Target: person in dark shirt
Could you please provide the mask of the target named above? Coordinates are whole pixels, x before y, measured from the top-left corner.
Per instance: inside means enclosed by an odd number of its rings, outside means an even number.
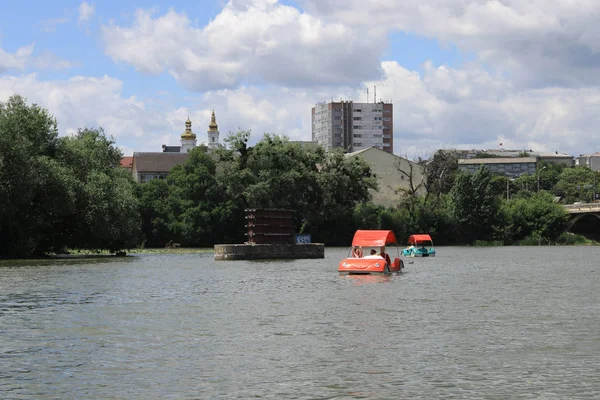
[[[379,255],[385,259],[387,264],[391,267],[391,260],[389,256],[385,251],[385,247],[383,245],[380,249],[380,253]]]

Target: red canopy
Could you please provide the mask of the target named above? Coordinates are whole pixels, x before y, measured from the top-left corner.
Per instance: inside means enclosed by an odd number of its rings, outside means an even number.
[[[408,242],[410,244],[416,244],[419,242],[423,242],[427,241],[432,242],[432,240],[429,234],[414,234],[409,237]]]
[[[352,242],[352,246],[370,246],[379,247],[384,246],[389,243],[396,243],[396,239],[394,233],[389,230],[357,230],[355,234]]]

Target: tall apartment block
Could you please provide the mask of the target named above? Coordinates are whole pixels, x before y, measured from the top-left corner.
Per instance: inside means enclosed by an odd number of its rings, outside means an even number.
[[[312,109],[312,140],[317,142],[326,149],[341,147],[346,152],[353,152],[371,147],[375,147],[393,154],[393,104],[381,102],[375,103],[355,103],[351,101],[339,101],[341,102],[317,103]]]

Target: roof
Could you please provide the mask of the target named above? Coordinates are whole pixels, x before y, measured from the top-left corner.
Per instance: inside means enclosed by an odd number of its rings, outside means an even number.
[[[414,234],[409,237],[408,242],[410,244],[415,244],[419,242],[427,241],[431,241],[432,243],[432,240],[429,234]]]
[[[537,159],[534,157],[493,157],[489,158],[483,158],[461,159],[458,160],[458,164],[474,165],[485,164],[503,164],[526,163],[536,163]]]
[[[348,157],[355,156],[367,151],[368,150],[372,149],[376,149],[382,151],[384,150],[382,150],[377,148],[373,146],[371,147],[359,150],[354,152],[346,153],[345,156]]]
[[[563,153],[551,152],[540,152],[538,153],[534,153],[536,154],[541,158],[566,158],[571,159],[574,157],[571,155]]]
[[[379,247],[384,246],[389,243],[396,243],[396,239],[393,231],[387,230],[357,230],[355,234],[352,242],[352,246],[372,246]]]
[[[120,162],[120,166],[124,168],[132,168],[133,164],[133,156],[125,156],[121,158]]]
[[[162,144],[163,152],[181,153],[180,152],[180,150],[181,146],[170,146]]]
[[[133,162],[137,172],[169,172],[174,166],[183,164],[186,160],[188,156],[188,153],[169,153],[157,152],[155,153],[134,153]]]

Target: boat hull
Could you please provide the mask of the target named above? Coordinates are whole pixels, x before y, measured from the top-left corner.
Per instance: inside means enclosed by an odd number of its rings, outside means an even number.
[[[403,262],[398,258],[395,259],[391,266],[388,266],[384,258],[381,257],[377,258],[346,258],[339,263],[338,270],[339,274],[387,274],[401,271],[404,266]]]
[[[403,250],[401,254],[407,257],[435,257],[435,250],[418,251],[408,250]]]

